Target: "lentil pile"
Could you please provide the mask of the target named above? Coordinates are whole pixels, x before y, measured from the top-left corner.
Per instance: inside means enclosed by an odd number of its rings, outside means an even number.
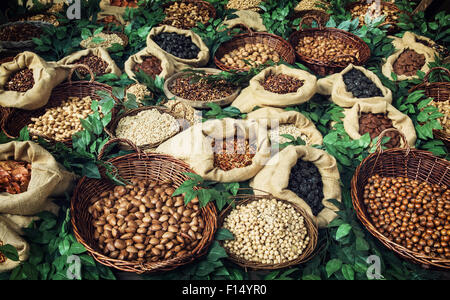
[[[106,70],[108,67],[108,63],[101,58],[93,54],[88,54],[73,62],[72,64],[81,64],[86,65],[92,70],[95,75],[100,76],[106,74]],[[81,77],[86,77],[89,73],[89,71],[84,68],[76,68],[77,72],[79,73]]]
[[[136,64],[133,69],[134,73],[139,73],[137,72],[142,71],[151,77],[154,78],[162,72],[161,60],[156,57],[152,55],[148,56],[142,57],[143,61],[141,64]]]
[[[382,3],[378,3],[376,1],[371,4],[367,4],[365,3],[361,4],[359,3],[355,5],[355,6],[351,8],[350,12],[353,18],[358,18],[360,26],[365,24],[365,18],[366,14],[371,18],[369,19],[374,19],[384,15],[386,17],[384,23],[396,23],[398,19],[398,16],[400,12],[398,8],[395,6],[386,5]]]
[[[239,205],[231,211],[224,221],[223,227],[231,231],[236,239],[224,241],[224,248],[237,257],[248,261],[266,264],[278,264],[288,262],[297,259],[303,252],[310,241],[303,217],[292,205],[285,202],[274,199],[263,199],[242,205]]]
[[[175,33],[163,32],[153,37],[154,42],[165,51],[177,57],[184,59],[193,59],[197,57],[200,50],[198,46],[193,43],[191,37]]]
[[[272,61],[276,63],[280,61],[280,56],[277,52],[272,49],[267,45],[260,43],[254,44],[246,44],[237,48],[226,54],[220,59],[222,63],[231,68],[236,68],[245,70],[249,70],[250,68],[267,62]],[[244,60],[248,60],[249,65],[246,64]]]
[[[183,29],[189,29],[195,27],[198,22],[205,24],[209,21],[210,17],[208,9],[202,5],[197,3],[183,2],[175,2],[165,9],[164,12],[166,16],[163,23],[171,26]]]
[[[80,46],[84,48],[98,48],[96,47],[108,48],[112,46],[114,44],[119,44],[123,46],[125,45],[125,41],[118,35],[113,33],[105,33],[101,32],[84,40],[80,42]],[[102,41],[98,43],[93,42],[94,39],[101,39]]]
[[[317,167],[311,162],[298,159],[297,163],[292,167],[289,179],[289,183],[287,188],[293,192],[307,203],[310,207],[312,211],[313,215],[317,215],[324,207],[322,200],[324,199],[323,190],[323,186],[322,177]]]
[[[213,140],[212,145],[214,153],[214,167],[218,167],[222,170],[227,171],[237,168],[240,168],[248,166],[252,164],[252,160],[256,153],[256,145],[253,143],[249,143],[249,140],[244,138],[235,136],[234,139]]]
[[[309,37],[307,36],[300,40],[298,44],[295,48],[298,53],[309,58],[328,63],[349,63],[353,62],[353,58],[349,57],[336,57],[343,55],[352,55],[359,59],[359,52],[357,48],[350,44],[346,43],[340,38],[331,35],[327,37],[323,36]]]
[[[198,199],[194,199],[185,206],[183,196],[171,197],[175,190],[173,182],[169,181],[158,181],[132,178],[131,184],[124,186],[117,186],[112,190],[104,192],[98,197],[93,199],[93,203],[88,210],[93,218],[92,224],[95,228],[94,237],[103,253],[109,257],[121,260],[144,262],[148,261],[155,262],[189,255],[195,249],[202,238],[202,234],[205,227],[205,222],[201,215]]]
[[[84,119],[94,112],[91,109],[92,100],[89,96],[81,99],[77,97],[70,97],[62,102],[59,106],[46,109],[44,114],[36,118],[31,118],[32,123],[28,125],[30,133],[34,135],[44,136],[58,141],[62,141],[71,138],[73,134],[83,130],[80,119]]]
[[[10,91],[22,92],[26,92],[31,89],[32,89],[35,83],[32,70],[27,68],[25,68],[21,70],[10,75],[10,76],[5,86],[5,90]]]
[[[213,84],[208,82],[202,78],[194,83],[190,77],[178,77],[172,81],[168,87],[171,92],[175,95],[181,98],[193,101],[211,101],[220,99],[225,98],[233,94],[237,87],[223,80],[218,81]]]
[[[304,81],[288,75],[282,74],[269,74],[265,79],[260,82],[264,89],[273,93],[282,94],[293,93],[297,92],[298,89],[304,85]]]
[[[377,230],[390,240],[420,254],[449,259],[450,255],[449,241],[450,233],[450,190],[447,186],[437,185],[401,177],[383,177],[378,174],[370,177],[364,191],[364,202],[368,214]]]
[[[0,41],[9,41],[13,42],[26,41],[30,40],[33,38],[39,38],[43,32],[41,28],[35,25],[28,23],[22,23],[18,24],[13,24],[0,28]]]
[[[365,75],[362,71],[356,69],[352,69],[343,75],[343,80],[346,86],[347,91],[352,93],[353,97],[358,98],[384,97],[381,91],[372,80]]]
[[[394,61],[393,68],[394,72],[398,75],[402,75],[411,76],[416,75],[417,71],[421,69],[424,65],[426,61],[424,55],[420,54],[415,51],[411,49],[407,49],[401,54],[399,56],[395,62]]]
[[[271,129],[269,132],[269,136],[272,143],[273,144],[281,144],[285,143],[290,142],[290,140],[282,136],[284,134],[288,134],[292,136],[296,139],[299,137],[307,144],[308,144],[308,137],[302,133],[302,130],[292,124],[282,124],[275,128]]]
[[[450,99],[446,101],[431,101],[430,104],[438,108],[439,112],[443,114],[445,116],[443,116],[438,119],[440,123],[443,128],[443,131],[450,135]]]
[[[381,132],[387,129],[394,127],[391,119],[383,114],[361,113],[359,120],[359,134],[363,135],[368,132],[372,140],[373,139],[379,136]],[[388,148],[395,148],[400,147],[400,135],[396,130],[391,132],[387,132],[385,136],[390,137],[390,140],[383,145]]]
[[[31,179],[31,164],[26,162],[16,161],[0,161],[0,192],[6,192],[10,194],[17,194],[22,193],[27,191],[29,183]]]
[[[176,119],[172,116],[166,113],[161,113],[156,109],[148,109],[140,112],[134,116],[126,116],[119,121],[115,132],[117,137],[128,139],[138,146],[161,143],[166,140],[178,132],[179,129],[179,125]]]

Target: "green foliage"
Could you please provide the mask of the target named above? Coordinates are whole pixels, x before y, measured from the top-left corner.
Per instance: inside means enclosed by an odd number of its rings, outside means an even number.
[[[11,260],[14,261],[19,261],[19,255],[16,248],[13,246],[9,244],[4,244],[6,245],[0,245],[0,254],[3,254],[6,258]]]
[[[434,16],[434,21],[428,23],[425,18],[424,12],[419,12],[412,15],[412,18],[404,14],[401,14],[399,20],[398,27],[405,31],[411,31],[419,35],[428,37],[434,41],[439,44],[443,44],[447,45],[450,41],[450,14],[446,14],[444,10]]]
[[[262,15],[263,23],[266,27],[268,32],[282,37],[287,40],[289,36],[292,32],[292,26],[290,18],[293,12],[294,2],[289,0],[267,0],[262,2],[261,2],[259,6],[263,11]]]
[[[233,118],[242,119],[246,118],[246,114],[241,113],[239,109],[235,107],[231,106],[225,108],[221,108],[218,104],[214,103],[207,103],[208,107],[210,107],[210,110],[203,114],[204,117],[202,121],[204,122],[211,119],[216,119]]]
[[[157,105],[171,99],[167,99],[167,97],[164,92],[164,78],[160,77],[157,75],[154,79],[141,70],[135,74],[137,79],[139,83],[144,84],[153,95],[152,99],[148,98],[144,99],[143,104],[146,105]]]

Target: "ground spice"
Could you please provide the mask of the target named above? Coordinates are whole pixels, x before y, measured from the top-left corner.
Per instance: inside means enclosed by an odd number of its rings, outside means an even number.
[[[33,72],[31,69],[25,68],[13,74],[9,77],[4,89],[8,91],[25,92],[33,88],[35,82],[34,81]]]
[[[252,160],[256,153],[256,144],[250,144],[248,139],[240,138],[235,136],[234,139],[214,140],[212,143],[214,154],[214,166],[219,168],[225,171],[228,171],[236,168],[240,168],[248,166],[252,164]]]
[[[359,134],[363,135],[368,132],[369,132],[371,139],[378,137],[382,131],[386,129],[393,128],[392,120],[383,114],[361,113],[359,121]],[[400,146],[400,136],[397,131],[394,131],[386,133],[386,137],[390,137],[390,139],[384,146],[388,148],[395,148]]]
[[[6,192],[10,194],[18,194],[27,191],[28,186],[31,178],[31,164],[26,162],[16,161],[10,161],[0,161],[0,192]]]
[[[95,75],[100,76],[106,74],[106,70],[108,66],[108,63],[106,62],[101,58],[93,54],[88,54],[73,62],[73,64],[81,64],[86,65],[92,70]],[[82,78],[89,74],[89,71],[84,68],[77,68],[76,70]]]
[[[142,57],[143,61],[141,64],[136,64],[133,69],[134,73],[139,73],[137,72],[142,71],[153,78],[154,78],[162,72],[161,60],[156,57],[152,55],[148,56]]]
[[[13,24],[0,28],[0,41],[10,41],[15,42],[32,40],[30,39],[34,38],[38,38],[43,32],[41,28],[35,25],[28,23],[20,23],[16,24]]]
[[[282,74],[269,74],[265,79],[260,82],[264,89],[269,91],[273,93],[281,94],[294,93],[303,85],[304,81],[288,75]]]
[[[169,86],[169,90],[175,95],[181,98],[194,101],[210,101],[225,98],[232,95],[237,87],[223,80],[218,81],[213,84],[206,82],[206,80],[201,79],[194,83],[190,77],[179,77],[173,80]]]

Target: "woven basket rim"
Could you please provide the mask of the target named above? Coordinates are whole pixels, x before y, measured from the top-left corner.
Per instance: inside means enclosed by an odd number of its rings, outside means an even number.
[[[264,195],[260,195],[240,194],[238,197],[234,197],[236,206],[248,204],[248,203],[265,199],[274,199],[290,205],[304,218],[305,226],[308,231],[308,236],[310,239],[308,246],[305,248],[300,256],[294,260],[278,264],[266,264],[248,261],[238,257],[229,251],[224,247],[230,261],[242,267],[255,270],[273,270],[290,267],[292,266],[301,264],[306,262],[313,258],[316,253],[315,251],[317,247],[318,235],[318,229],[313,220],[309,216],[304,209],[292,202],[278,198],[268,193]],[[222,211],[219,217],[219,228],[223,228],[223,223],[225,219],[234,208],[230,204]],[[222,246],[224,241],[219,241]]]
[[[84,246],[92,257],[101,264],[123,271],[131,272],[139,274],[155,272],[160,272],[172,270],[177,267],[186,264],[199,257],[203,256],[213,240],[217,227],[217,212],[213,203],[209,202],[205,207],[201,208],[202,216],[208,216],[212,218],[211,231],[209,235],[205,234],[200,241],[206,240],[203,246],[194,249],[195,253],[191,253],[185,256],[162,261],[142,263],[135,261],[129,261],[114,259],[110,258],[94,249],[81,234],[77,225],[77,212],[75,209],[75,203],[77,200],[80,188],[88,181],[98,179],[92,179],[84,176],[79,181],[74,191],[71,201],[71,221],[76,239]],[[163,154],[149,153],[144,154],[138,153],[133,153],[109,159],[107,162],[112,163],[123,161],[144,162],[146,167],[154,161],[165,160],[184,168],[194,173],[186,163],[171,156]],[[189,178],[185,175],[181,175],[187,179]]]
[[[366,157],[357,168],[351,180],[351,191],[352,203],[358,218],[371,235],[378,239],[381,243],[402,257],[413,262],[422,264],[422,266],[432,266],[446,269],[450,269],[450,260],[446,259],[433,257],[421,254],[408,249],[390,240],[375,228],[365,210],[365,206],[361,199],[358,198],[358,181],[362,167],[371,162],[371,161],[375,156],[379,155],[378,159],[383,159],[383,156],[390,155],[400,155],[405,157],[408,155],[412,155],[419,154],[433,161],[438,161],[447,164],[447,169],[450,170],[450,162],[444,159],[434,156],[431,152],[417,149],[409,149],[395,148],[393,149],[388,149],[381,152],[375,152]],[[421,158],[423,161],[424,157]],[[370,174],[371,176],[375,174]]]
[[[0,46],[2,46],[6,49],[10,49],[29,47],[34,46],[34,43],[32,39],[28,40],[22,41],[0,41]],[[34,25],[39,28],[46,27],[54,26],[53,24],[43,21],[12,21],[14,22],[10,22],[0,25],[0,29],[11,25],[20,24],[30,24]]]

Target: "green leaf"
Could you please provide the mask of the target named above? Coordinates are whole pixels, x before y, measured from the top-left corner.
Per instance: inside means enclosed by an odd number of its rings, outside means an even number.
[[[19,255],[17,249],[13,246],[9,244],[4,244],[6,245],[0,246],[0,253],[1,253],[7,258],[13,261],[19,261]]]
[[[355,245],[356,243],[356,250],[361,251],[365,251],[369,250],[370,246],[369,245],[363,238],[359,237],[357,237],[356,240]]]
[[[82,172],[82,176],[85,176],[89,178],[97,179],[101,179],[101,176],[98,168],[96,164],[92,162],[88,162],[84,164],[83,165]]]
[[[214,241],[211,247],[211,249],[207,256],[207,260],[211,262],[211,261],[214,262],[219,260],[219,259],[228,257],[224,248],[220,246],[220,244],[216,241]]]
[[[342,267],[342,273],[345,279],[348,280],[354,280],[354,271],[351,265],[345,264]]]
[[[69,255],[75,255],[80,254],[86,252],[86,248],[81,244],[78,242],[74,242],[76,243],[71,244],[70,248],[68,252]]]
[[[336,235],[336,240],[339,240],[348,235],[351,229],[352,228],[350,224],[346,223],[345,223],[341,225],[340,225],[337,230]]]
[[[325,268],[326,270],[327,276],[328,278],[342,267],[342,261],[339,259],[333,259],[329,261],[328,261]]]
[[[220,241],[223,240],[233,240],[235,239],[233,234],[228,229],[224,228],[221,228],[217,230],[215,237],[215,239]]]

